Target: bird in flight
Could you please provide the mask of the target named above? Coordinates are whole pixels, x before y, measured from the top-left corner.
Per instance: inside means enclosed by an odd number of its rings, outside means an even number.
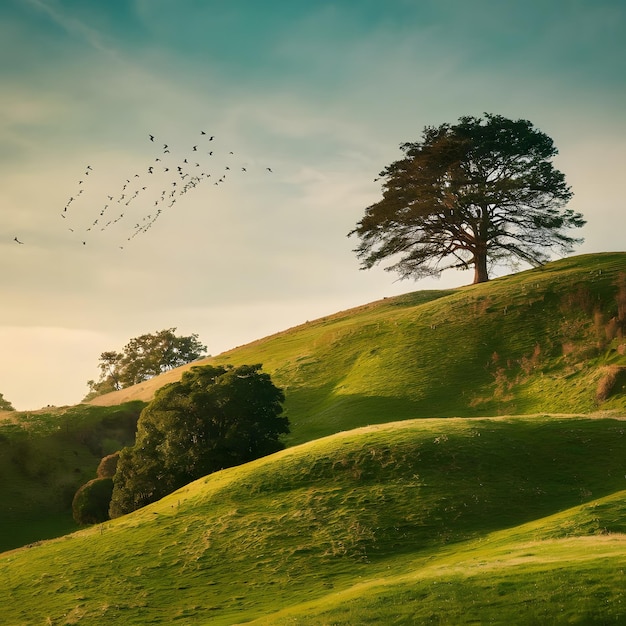
[[[149,137],[150,141],[152,141],[153,142],[155,138],[153,134],[152,136],[150,133]]]
[[[15,236],[14,241],[17,242],[17,243],[22,245],[25,243],[21,241],[16,237]]]

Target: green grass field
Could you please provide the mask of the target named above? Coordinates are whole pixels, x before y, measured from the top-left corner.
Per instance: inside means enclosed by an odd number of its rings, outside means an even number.
[[[626,354],[622,327],[626,318],[626,254],[616,253],[566,259],[541,268],[453,291],[418,292],[381,301],[312,322],[218,356],[212,362],[240,364],[260,361],[287,395],[286,405],[293,427],[289,442],[293,444],[369,424],[421,417],[471,417],[537,413],[589,413],[601,410],[626,411]],[[607,395],[598,397],[598,389],[613,367],[621,372]]]
[[[482,416],[537,413],[585,413],[626,409],[626,344],[623,337],[626,314],[626,253],[606,253],[573,257],[486,283],[447,291],[422,291],[389,298],[313,321],[171,372],[140,385],[94,399],[95,404],[118,404],[123,400],[150,400],[160,385],[178,379],[183,371],[198,363],[260,363],[287,395],[286,408],[292,422],[291,445],[368,424],[419,417]]]
[[[101,397],[89,405],[25,414],[5,414],[0,422],[0,550],[31,543],[30,547],[0,554],[0,623],[13,624],[237,624],[626,624],[625,573],[626,414],[626,253],[609,253],[568,258],[540,268],[463,289],[408,293],[310,322],[198,363],[260,363],[284,391],[292,432],[282,453],[207,477],[134,514],[48,542],[37,540],[64,534],[73,528],[69,503],[77,486],[94,477],[99,457],[132,442],[137,414],[161,384],[177,379],[187,366],[135,387]]]
[[[42,539],[63,535],[77,529],[72,517],[71,505],[74,494],[81,485],[94,477],[100,458],[133,443],[138,416],[144,403],[137,401],[118,406],[110,407],[77,406],[22,413],[6,413],[0,424],[0,551],[24,545]]]
[[[207,477],[134,514],[33,547],[0,555],[0,572],[5,583],[0,594],[0,615],[6,624],[126,623],[232,624],[250,622],[288,624],[433,623],[618,623],[626,621],[626,515],[626,421],[604,418],[535,416],[505,418],[416,420],[369,427],[304,444],[263,459]]]

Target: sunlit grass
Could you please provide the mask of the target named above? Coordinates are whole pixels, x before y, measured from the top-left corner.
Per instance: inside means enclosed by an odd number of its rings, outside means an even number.
[[[605,363],[626,366],[626,343],[614,323],[619,314],[619,298],[626,298],[626,253],[610,253],[569,258],[533,270],[457,290],[420,292],[383,300],[363,307],[317,320],[229,352],[212,360],[237,364],[260,361],[287,395],[286,407],[294,425],[290,443],[299,443],[344,430],[395,419],[540,413],[589,413],[606,409],[626,411],[625,389],[599,402],[595,394]]]
[[[624,564],[626,544],[618,534],[625,530],[626,427],[617,419],[535,417],[521,418],[418,420],[364,428],[294,447],[267,458],[209,476],[136,513],[43,545],[0,555],[0,574],[7,583],[0,594],[0,619],[7,623],[69,623],[69,616],[77,623],[193,623],[230,624],[265,618],[267,623],[409,623],[438,618],[442,624],[494,619],[509,595],[510,616],[523,605],[540,617],[558,618],[577,571],[576,596],[564,615],[597,613],[611,599],[609,616],[626,615],[618,609],[622,591],[617,570]],[[476,611],[467,612],[467,598],[475,599]]]
[[[456,290],[420,292],[387,299],[308,323],[205,361],[260,364],[285,391],[292,430],[285,452],[209,476],[132,515],[49,542],[0,555],[0,623],[15,624],[231,624],[249,622],[287,624],[583,624],[626,623],[625,590],[626,476],[626,423],[617,418],[626,414],[624,317],[626,304],[626,254],[611,253],[566,259],[539,269]],[[128,418],[142,407],[137,403],[125,417],[118,407],[76,407],[33,414],[11,414],[0,426],[0,497],[5,504],[0,527],[5,548],[69,530],[69,502],[78,485],[93,477],[99,457],[125,444]],[[164,378],[125,393],[147,401]]]
[[[572,257],[485,283],[452,290],[420,291],[382,300],[300,325],[198,363],[259,363],[286,392],[286,408],[292,422],[290,445],[368,424],[421,417],[475,416],[547,412],[564,413],[588,413],[600,410],[626,411],[626,392],[623,381],[619,391],[598,402],[596,391],[605,365],[626,366],[626,344],[623,337],[626,296],[626,253],[606,253]],[[122,398],[149,400],[160,385],[180,377],[183,367],[146,383],[96,399],[98,403],[119,403]]]

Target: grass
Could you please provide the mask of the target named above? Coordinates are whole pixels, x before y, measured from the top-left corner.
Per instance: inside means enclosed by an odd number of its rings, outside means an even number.
[[[72,517],[71,505],[74,494],[81,485],[94,477],[100,458],[133,443],[138,416],[144,403],[136,401],[125,405],[113,407],[77,406],[31,412],[7,413],[0,424],[0,500],[3,504],[0,520],[0,550],[6,550],[40,540],[65,534],[77,529]]]
[[[40,545],[0,555],[0,571],[6,583],[0,593],[0,620],[10,624],[33,623],[230,624],[249,622],[286,624],[423,623],[563,623],[600,623],[626,621],[626,605],[621,606],[626,552],[625,529],[626,422],[615,419],[537,416],[482,419],[424,419],[370,427],[328,437],[207,477],[134,514]],[[526,622],[514,619],[525,606]],[[475,600],[475,610],[469,610],[468,598]]]
[[[611,496],[569,509],[554,515],[509,529],[493,532],[482,538],[441,550],[423,566],[406,573],[389,575],[359,584],[318,601],[287,608],[273,615],[255,620],[253,624],[430,624],[605,624],[626,622],[626,508],[624,504],[625,490]]]
[[[30,547],[0,555],[0,622],[10,624],[160,624],[317,624],[626,623],[624,600],[626,460],[626,380],[626,253],[578,256],[483,284],[455,290],[419,292],[387,299],[313,321],[77,407],[0,415],[0,551],[31,543]],[[69,505],[76,488],[93,477],[100,457],[132,442],[137,415],[159,386],[177,379],[186,368],[203,363],[261,363],[286,394],[286,408],[292,424],[288,450],[205,478],[134,514],[48,542],[37,540],[61,535],[73,527]]]
[[[626,253],[608,253],[567,258],[538,269],[455,290],[418,292],[387,299],[301,325],[203,361],[209,363],[260,363],[287,395],[286,408],[292,423],[291,445],[369,424],[420,417],[471,417],[537,413],[584,413],[626,410],[623,380],[604,397],[598,390],[609,366],[626,367],[626,304]],[[187,366],[141,385],[95,399],[101,404],[118,402],[120,398],[150,399],[158,386],[178,378]]]
[[[624,606],[626,602],[624,565],[626,544],[624,537],[612,537],[607,539],[582,538],[554,541],[533,541],[520,544],[508,543],[504,552],[475,545],[462,546],[469,560],[442,559],[408,574],[388,577],[360,584],[319,601],[296,606],[250,623],[259,624],[452,624],[620,624],[626,621]]]

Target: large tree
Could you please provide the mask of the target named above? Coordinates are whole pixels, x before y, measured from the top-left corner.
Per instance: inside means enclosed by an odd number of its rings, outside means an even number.
[[[195,361],[206,353],[207,348],[199,342],[197,333],[187,336],[175,336],[176,327],[149,334],[145,334],[130,340],[121,352],[109,351],[101,353],[99,362],[100,376],[98,381],[88,380],[90,391],[87,399],[139,383],[176,367]]]
[[[114,479],[114,487],[110,510],[111,518],[130,512],[157,500],[189,482],[212,472],[246,462],[277,451],[284,448],[279,436],[289,432],[288,418],[282,415],[283,392],[273,384],[269,375],[261,372],[261,365],[243,365],[238,367],[226,366],[197,366],[184,373],[180,381],[166,385],[158,390],[153,401],[143,410],[139,419],[135,446],[122,449]]]
[[[474,283],[487,281],[489,266],[500,263],[514,265],[520,261],[537,266],[548,260],[550,251],[570,252],[573,245],[582,241],[567,235],[567,229],[585,225],[582,215],[564,207],[573,195],[562,173],[554,167],[551,160],[557,153],[553,140],[526,120],[511,120],[499,115],[485,113],[484,118],[462,117],[457,123],[424,128],[421,141],[400,145],[406,156],[386,167],[380,174],[384,182],[382,199],[368,207],[363,218],[349,235],[357,235],[361,241],[355,251],[365,270],[385,259],[393,263],[384,269],[398,272],[402,278],[436,276],[450,268],[474,269]]]

